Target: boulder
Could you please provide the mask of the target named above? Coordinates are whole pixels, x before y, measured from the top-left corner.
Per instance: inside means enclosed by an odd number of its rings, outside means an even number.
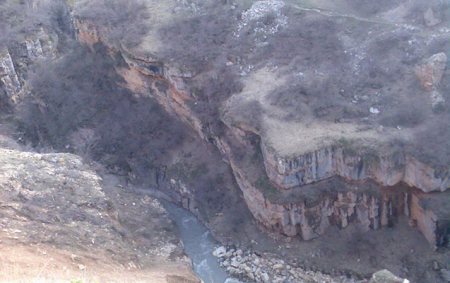
[[[439,84],[441,80],[445,70],[447,61],[447,57],[445,53],[441,52],[433,55],[429,58],[423,63],[417,66],[415,71],[417,76],[418,77],[423,88],[428,91],[433,91]]]
[[[223,246],[220,247],[213,251],[213,255],[216,257],[220,257],[218,258],[224,257],[224,256],[226,253],[226,248]]]
[[[400,278],[396,276],[388,270],[384,269],[373,274],[372,278],[370,279],[369,283],[409,283],[409,280]]]
[[[442,21],[438,18],[437,18],[434,12],[430,7],[424,14],[424,18],[426,26],[431,27],[439,24]]]

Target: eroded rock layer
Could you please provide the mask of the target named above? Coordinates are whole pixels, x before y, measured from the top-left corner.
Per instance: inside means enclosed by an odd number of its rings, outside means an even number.
[[[228,123],[225,135],[218,137],[201,120],[191,107],[195,102],[195,98],[191,96],[184,80],[193,76],[166,65],[151,56],[137,56],[123,47],[119,50],[111,46],[112,51],[119,51],[127,64],[126,68],[117,69],[132,90],[151,94],[168,111],[195,129],[201,138],[214,143],[230,165],[248,206],[255,218],[266,226],[287,236],[299,235],[306,241],[322,235],[331,225],[343,228],[352,223],[360,225],[363,230],[374,229],[395,224],[398,217],[407,217],[411,224],[418,227],[432,246],[446,245],[448,241],[449,214],[436,212],[435,207],[424,205],[432,199],[439,198],[448,199],[448,193],[428,193],[436,191],[445,192],[450,186],[450,175],[448,170],[437,168],[419,161],[406,153],[390,151],[380,152],[361,147],[355,151],[347,146],[344,141],[338,141],[335,145],[287,158],[279,155],[261,139],[261,145],[263,162],[255,167],[263,165],[266,169],[257,173],[269,176],[262,182],[249,171],[248,166],[242,163],[235,148],[240,148],[244,155],[252,151],[260,151],[259,147],[249,141],[254,138],[260,140],[258,135]],[[77,22],[79,40],[92,46],[97,41],[109,44],[101,34],[107,32],[86,21]],[[171,186],[181,193],[179,201],[187,208],[193,210],[195,201],[177,180],[171,180]],[[353,184],[343,180],[363,183]],[[378,184],[367,181],[372,180]]]
[[[368,150],[359,154],[350,149],[343,148],[338,145],[333,147],[324,148],[316,151],[306,153],[300,156],[289,158],[280,157],[270,150],[263,143],[262,150],[264,157],[264,162],[269,178],[281,188],[286,189],[313,183],[335,176],[340,176],[348,180],[355,181],[363,181],[371,179],[384,186],[392,186],[397,184],[403,182],[412,187],[418,188],[426,192],[435,191],[446,191],[450,186],[450,178],[449,171],[441,171],[399,151],[385,154],[381,154],[377,152]]]

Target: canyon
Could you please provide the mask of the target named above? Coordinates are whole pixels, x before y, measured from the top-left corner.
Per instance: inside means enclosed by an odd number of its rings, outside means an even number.
[[[440,262],[447,260],[450,231],[450,173],[448,164],[411,148],[416,135],[440,119],[438,108],[443,107],[448,96],[448,71],[446,50],[450,37],[450,32],[441,21],[448,21],[443,15],[439,21],[428,21],[424,24],[406,3],[367,15],[357,10],[346,12],[337,6],[349,1],[320,1],[319,5],[305,1],[256,1],[244,11],[236,26],[231,28],[234,38],[245,37],[240,32],[255,21],[259,34],[243,54],[236,55],[232,52],[226,56],[226,66],[239,74],[243,86],[241,91],[226,96],[217,107],[218,116],[204,118],[212,97],[205,97],[197,89],[197,82],[204,77],[220,81],[220,70],[215,64],[211,69],[199,71],[165,57],[165,50],[170,43],[158,31],[181,18],[194,18],[202,14],[202,7],[207,11],[207,2],[168,1],[164,3],[148,1],[150,29],[140,45],[132,47],[114,42],[109,37],[110,29],[78,14],[75,4],[72,12],[77,40],[93,49],[96,44],[104,44],[113,58],[117,55],[125,63],[115,67],[123,80],[122,84],[135,93],[151,96],[170,114],[192,129],[191,142],[181,150],[193,154],[192,163],[175,157],[166,166],[153,171],[150,185],[154,187],[153,194],[172,201],[191,211],[208,226],[219,241],[226,245],[252,246],[248,235],[242,236],[241,230],[264,239],[269,235],[283,243],[327,240],[332,232],[337,230],[369,233],[373,230],[395,229],[405,222],[419,231],[427,241],[430,254],[437,250]],[[268,62],[257,55],[264,46],[272,43],[259,38],[270,38],[297,21],[311,28],[315,20],[335,23],[339,52],[347,54],[351,66],[349,71],[330,66],[327,60],[319,60],[312,66],[298,62],[304,57],[295,55],[286,63]],[[20,57],[17,50],[2,49],[0,76],[6,94],[13,104],[19,102],[23,90],[20,86],[20,66],[37,57],[53,57],[52,40],[43,30],[36,38],[25,42]],[[301,97],[287,98],[283,88],[296,80],[310,88],[338,75],[342,72],[347,81],[324,91],[334,92],[346,105],[319,106],[312,110],[304,110],[305,105],[314,105],[315,101],[304,103]],[[195,187],[195,180],[187,180],[183,161],[190,167],[205,163],[210,173],[224,176],[226,191],[214,192]],[[384,121],[395,120],[388,114],[403,111],[400,107],[415,95],[420,98],[420,104],[425,105],[428,117],[418,125],[390,124]],[[381,61],[380,73],[387,72],[385,80],[393,76],[389,67],[402,74],[380,86],[357,86],[366,74],[377,59]],[[378,41],[389,42],[398,37],[407,39],[391,50],[378,51]],[[391,96],[398,96],[399,102],[383,102]],[[380,51],[391,63],[374,56]],[[234,11],[238,5],[233,3],[226,7]],[[294,95],[291,89],[286,89],[288,95]],[[338,56],[326,49],[331,54],[329,58]],[[274,17],[266,21],[266,14]],[[245,223],[236,227],[236,221]],[[366,39],[367,30],[372,37]]]
[[[223,121],[227,126],[227,133],[223,136],[215,136],[211,129],[205,126],[190,105],[196,99],[190,93],[184,80],[190,78],[193,74],[184,74],[178,70],[150,57],[140,57],[125,49],[120,51],[128,65],[127,69],[119,70],[132,90],[152,93],[168,112],[173,114],[189,125],[206,141],[213,141],[231,167],[248,206],[254,217],[266,226],[287,236],[301,235],[304,240],[310,240],[323,233],[332,224],[345,229],[349,222],[361,223],[365,229],[378,229],[383,226],[387,226],[391,218],[405,216],[420,229],[431,245],[436,248],[448,244],[448,213],[435,213],[430,208],[438,205],[420,206],[423,202],[433,201],[429,199],[444,198],[443,205],[448,202],[449,196],[445,192],[450,186],[450,174],[448,169],[441,170],[419,161],[414,157],[383,145],[395,138],[403,138],[409,134],[406,130],[399,134],[397,129],[377,136],[376,129],[361,130],[353,125],[330,125],[296,129],[299,133],[297,137],[287,136],[277,143],[271,141],[271,136],[264,136],[253,129],[227,121],[228,117],[238,117],[233,111],[235,96],[229,99]],[[263,162],[268,185],[275,191],[272,197],[266,197],[261,186],[255,185],[254,172],[247,172],[249,164],[244,164],[235,157],[232,148],[241,146],[248,151],[261,150]],[[76,24],[79,30],[78,39],[92,46],[96,42],[108,42],[101,29],[93,23],[81,21]],[[425,86],[438,85],[446,66],[447,58],[442,52],[439,66],[427,72],[438,73],[431,83],[421,81]],[[256,135],[259,147],[250,145],[248,141]],[[162,82],[170,87],[163,92],[156,86]],[[180,200],[184,207],[192,209],[188,200]],[[394,191],[403,184],[404,189],[399,192],[391,193],[389,187]],[[291,142],[286,147],[286,140],[297,139],[298,145]],[[278,138],[289,133],[277,133]],[[328,144],[318,146],[318,140]],[[308,199],[308,195],[315,195],[316,199]],[[295,195],[296,202],[291,201]],[[294,149],[287,153],[288,148]],[[315,131],[310,136],[309,131]]]

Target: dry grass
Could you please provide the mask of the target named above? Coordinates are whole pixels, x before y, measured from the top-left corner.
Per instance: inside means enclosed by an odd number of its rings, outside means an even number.
[[[246,121],[239,120],[242,115],[239,111],[241,105],[253,101],[259,101],[262,108],[261,127],[260,133],[264,142],[269,145],[281,156],[295,156],[334,144],[341,138],[345,138],[351,140],[357,140],[360,146],[370,146],[386,144],[391,140],[403,140],[408,139],[411,135],[411,130],[407,129],[400,131],[396,129],[390,128],[385,129],[383,133],[378,133],[376,129],[372,127],[365,127],[356,123],[335,123],[319,121],[312,116],[306,115],[300,120],[286,121],[284,118],[285,112],[278,107],[271,104],[267,97],[271,92],[285,83],[285,78],[282,70],[274,72],[266,68],[262,68],[251,75],[244,80],[245,86],[243,92],[233,96],[228,100],[226,111],[228,113],[225,118],[230,119],[228,123],[245,123]]]

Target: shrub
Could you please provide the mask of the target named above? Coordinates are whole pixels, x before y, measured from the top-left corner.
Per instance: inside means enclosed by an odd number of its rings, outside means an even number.
[[[108,29],[107,35],[110,42],[119,46],[121,44],[125,44],[129,47],[133,47],[140,44],[150,27],[148,24],[149,15],[145,0],[129,0],[125,1],[121,0],[94,0],[88,1],[77,7],[77,15],[84,19],[90,20]]]
[[[396,108],[392,109],[380,119],[380,123],[384,126],[393,127],[399,126],[404,127],[414,127],[420,124],[427,119],[425,118],[429,112],[429,106],[423,98],[415,98],[411,97],[410,99],[401,102],[397,102]]]
[[[27,1],[0,0],[0,29],[0,45],[8,45],[13,42],[24,40],[27,36],[34,35],[43,27],[47,32],[57,34],[63,39],[72,34],[72,27],[69,12],[67,6],[63,0],[42,1],[34,1],[34,5],[30,5]]]
[[[447,167],[447,170],[450,163],[450,113],[448,112],[437,116],[434,120],[429,121],[426,126],[420,131],[416,133],[413,145],[414,154],[423,160],[432,164]]]
[[[164,162],[168,150],[181,144],[185,131],[183,127],[173,119],[152,98],[136,96],[116,83],[121,81],[114,68],[115,63],[104,50],[101,45],[95,45],[95,53],[84,47],[74,46],[74,50],[56,61],[47,61],[37,65],[27,82],[33,93],[20,105],[16,116],[27,139],[37,145],[49,145],[55,148],[66,150],[69,144],[75,151],[100,160],[112,155],[110,166],[118,166],[126,170],[150,168]]]

